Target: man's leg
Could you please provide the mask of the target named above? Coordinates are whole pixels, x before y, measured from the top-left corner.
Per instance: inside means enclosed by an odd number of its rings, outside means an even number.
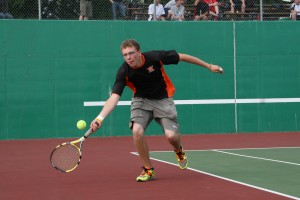
[[[119,2],[119,10],[122,18],[124,19],[126,15],[125,9],[125,5],[121,2]]]
[[[179,150],[181,146],[181,138],[180,134],[177,133],[173,131],[169,130],[164,130],[166,136],[170,144],[173,146],[174,150]]]
[[[112,3],[112,9],[113,19],[116,20],[117,18],[117,12],[116,8],[117,10],[116,2]]]
[[[176,154],[176,156],[178,163],[179,168],[184,170],[185,169],[187,168],[188,164],[188,159],[185,153],[182,148],[181,143],[181,138],[180,134],[174,131],[168,130],[164,130],[165,132],[165,134],[169,142],[173,147]]]
[[[144,128],[140,125],[136,123],[134,123],[132,128],[134,144],[139,155],[142,165],[147,168],[151,168],[152,166],[150,159],[149,153],[149,149],[146,141],[144,135]]]
[[[154,169],[153,168],[150,159],[148,146],[144,136],[144,128],[140,125],[136,123],[134,123],[132,128],[134,144],[136,148],[143,167],[143,172],[137,177],[136,181],[140,182],[144,182],[149,181],[155,177]]]
[[[297,15],[296,11],[293,10],[291,15],[291,19],[294,20],[296,20]]]

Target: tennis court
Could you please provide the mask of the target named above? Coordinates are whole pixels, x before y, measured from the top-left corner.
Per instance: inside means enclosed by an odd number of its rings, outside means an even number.
[[[272,147],[270,148],[257,148],[235,149],[225,149],[220,150],[216,149],[208,150],[201,150],[187,151],[190,159],[189,169],[200,173],[204,173],[215,177],[245,185],[251,187],[288,197],[295,198],[300,198],[300,193],[299,189],[300,181],[300,175],[299,171],[300,163],[300,151],[300,147]],[[176,165],[173,158],[173,152],[152,152],[151,156],[154,159]]]
[[[9,200],[14,199],[30,200],[41,199],[45,200],[80,199],[167,199],[177,200],[196,199],[252,199],[274,199],[279,200],[300,198],[299,187],[299,161],[300,133],[261,133],[257,134],[229,134],[207,135],[183,135],[183,141],[190,160],[189,170],[181,170],[174,164],[175,158],[164,136],[148,136],[147,138],[157,176],[155,180],[145,183],[135,183],[135,177],[140,173],[139,158],[131,153],[135,151],[131,137],[119,137],[89,138],[84,145],[82,163],[73,173],[62,173],[52,168],[49,162],[49,155],[52,149],[58,144],[67,139],[23,140],[0,141],[1,161],[0,169],[1,175],[1,200]]]

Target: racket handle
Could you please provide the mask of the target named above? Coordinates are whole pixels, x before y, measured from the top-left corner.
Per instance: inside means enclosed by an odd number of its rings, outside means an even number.
[[[92,132],[92,130],[90,129],[84,134],[84,138],[87,138]]]

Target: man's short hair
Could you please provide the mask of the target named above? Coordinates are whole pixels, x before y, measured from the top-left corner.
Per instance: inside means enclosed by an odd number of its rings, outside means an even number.
[[[124,49],[128,47],[135,47],[138,52],[140,50],[140,46],[138,42],[136,40],[132,39],[127,39],[129,40],[124,40],[122,43],[120,48],[122,52],[122,49]]]

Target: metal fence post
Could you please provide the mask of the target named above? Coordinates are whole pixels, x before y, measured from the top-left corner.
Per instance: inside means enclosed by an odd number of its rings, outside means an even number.
[[[39,16],[39,20],[41,20],[41,0],[38,0],[38,10]]]
[[[156,21],[156,0],[153,0],[154,7],[153,20]]]
[[[260,20],[263,21],[263,2],[264,1],[260,0]]]

